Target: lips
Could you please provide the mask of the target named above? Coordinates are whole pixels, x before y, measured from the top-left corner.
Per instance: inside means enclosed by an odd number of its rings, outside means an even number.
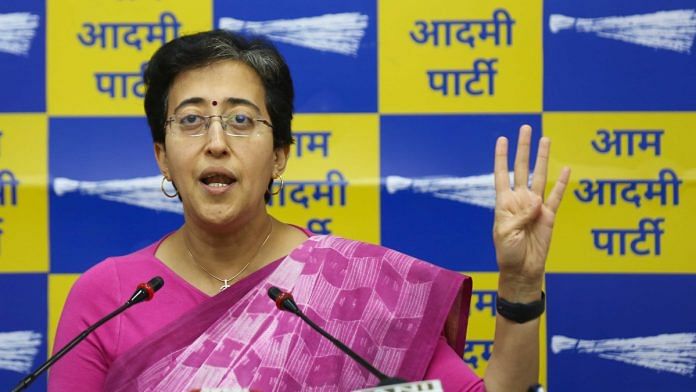
[[[205,184],[211,186],[218,186],[218,187],[230,185],[235,180],[231,178],[223,175],[211,175],[200,180]]]
[[[198,180],[207,186],[215,188],[223,188],[228,186],[232,184],[237,181],[236,177],[230,172],[226,170],[222,169],[208,169],[203,172]]]

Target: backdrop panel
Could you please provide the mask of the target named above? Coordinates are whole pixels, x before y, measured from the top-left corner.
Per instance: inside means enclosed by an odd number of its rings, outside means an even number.
[[[696,247],[693,240],[696,192],[696,78],[695,67],[696,5],[686,0],[636,2],[627,0],[462,2],[451,0],[420,2],[369,0],[342,2],[306,0],[244,2],[168,0],[153,1],[13,0],[0,3],[0,225],[0,285],[7,293],[0,302],[0,389],[6,389],[45,359],[67,292],[80,274],[106,257],[130,253],[177,229],[183,221],[180,201],[164,198],[142,102],[146,61],[163,43],[183,34],[216,28],[267,35],[288,60],[296,85],[295,145],[291,146],[285,189],[270,202],[269,209],[277,218],[313,230],[383,244],[475,278],[465,361],[482,376],[493,348],[497,270],[492,238],[494,141],[506,135],[515,148],[518,127],[526,122],[534,128],[533,142],[544,136],[552,137],[551,184],[566,164],[574,170],[557,222],[547,267],[548,314],[542,319],[541,380],[553,390],[696,390],[696,314],[690,301],[696,293]],[[19,352],[18,343],[31,346],[19,362],[4,361]],[[45,390],[45,377],[30,389]]]

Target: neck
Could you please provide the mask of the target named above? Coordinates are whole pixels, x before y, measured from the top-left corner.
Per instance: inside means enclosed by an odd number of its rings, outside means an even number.
[[[184,249],[183,254],[193,258],[192,262],[196,263],[212,274],[224,279],[238,272],[249,263],[251,264],[245,273],[256,270],[264,249],[270,240],[269,236],[275,223],[273,219],[265,212],[232,230],[221,232],[212,232],[187,221],[179,231]]]

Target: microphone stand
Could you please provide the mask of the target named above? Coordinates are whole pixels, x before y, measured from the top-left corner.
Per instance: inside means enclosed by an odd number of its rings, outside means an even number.
[[[293,312],[308,324],[312,328],[330,341],[342,351],[369,371],[380,380],[378,386],[382,386],[399,384],[407,382],[405,380],[387,376],[373,366],[367,361],[345,345],[345,344],[340,341],[318,326],[302,312],[298,308],[298,312]]]
[[[281,310],[286,310],[298,316],[311,327],[334,344],[338,348],[378,378],[379,382],[378,386],[383,386],[401,384],[408,381],[395,377],[389,377],[374,367],[367,361],[352,350],[343,343],[318,326],[301,311],[294,301],[291,294],[282,291],[276,287],[271,287],[268,291],[269,296],[276,302],[277,307]]]

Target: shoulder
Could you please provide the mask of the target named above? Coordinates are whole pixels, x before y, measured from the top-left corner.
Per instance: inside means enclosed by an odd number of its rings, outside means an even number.
[[[313,243],[311,247],[313,251],[320,251],[328,249],[332,249],[345,257],[366,257],[381,258],[386,256],[391,257],[399,255],[399,252],[383,246],[362,241],[354,240],[332,235],[316,235],[309,238]],[[401,256],[410,257],[402,253]]]
[[[151,247],[156,244],[147,247],[127,255],[107,258],[84,272],[76,281],[71,288],[64,303],[58,328],[58,334],[57,343],[77,334],[123,304],[129,297],[138,284],[147,280],[156,264]],[[118,330],[119,321],[103,327],[96,334],[103,334],[106,330],[114,329]],[[104,352],[113,347],[109,346],[99,349]],[[118,336],[116,332],[112,336]],[[113,349],[109,352],[113,355]]]
[[[379,245],[330,235],[311,236],[312,243],[309,247],[311,253],[320,257],[322,263],[339,263],[348,261],[372,264],[385,269],[392,269],[410,280],[430,280],[437,276],[444,276],[458,281],[464,278],[461,274],[446,269],[393,249]]]
[[[136,274],[140,271],[146,271],[151,269],[154,265],[159,263],[154,256],[154,252],[160,241],[126,255],[108,257],[85,271],[77,281],[84,285],[99,283],[103,284],[105,280],[116,282],[123,278],[128,278],[131,274]]]
[[[150,276],[146,274],[157,271],[159,262],[154,257],[154,250],[158,242],[126,255],[107,258],[90,268],[80,276],[72,287],[67,302],[80,302],[80,298],[88,299],[90,303],[96,305],[113,306],[123,301],[125,291],[131,291],[138,283],[149,280]]]

